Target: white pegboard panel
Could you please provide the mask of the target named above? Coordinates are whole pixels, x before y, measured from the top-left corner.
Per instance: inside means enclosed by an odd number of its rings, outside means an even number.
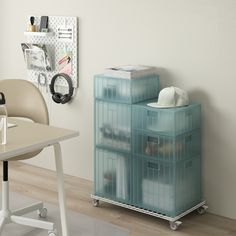
[[[73,83],[73,87],[76,88],[78,87],[78,26],[77,17],[53,16],[49,16],[49,20],[48,24],[49,32],[52,32],[54,34],[43,37],[33,33],[26,35],[26,43],[39,44],[45,44],[49,53],[52,65],[52,71],[32,70],[27,70],[27,79],[35,83],[38,83],[38,73],[42,73],[46,74],[47,80],[47,84],[50,84],[52,77],[59,72],[59,65],[57,64],[62,50],[72,51],[72,76],[71,76]],[[73,37],[71,41],[59,41],[57,29],[61,26],[71,26],[73,30]],[[65,80],[58,78],[56,82],[56,85],[64,87],[67,86],[67,82]],[[40,16],[35,16],[35,23],[38,27],[40,23]],[[27,19],[27,25],[29,25],[29,21],[30,15]]]

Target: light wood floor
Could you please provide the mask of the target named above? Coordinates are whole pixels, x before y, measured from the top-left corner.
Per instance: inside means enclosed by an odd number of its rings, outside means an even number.
[[[92,182],[72,176],[65,176],[67,203],[70,209],[98,219],[106,221],[125,228],[129,230],[132,236],[173,236],[186,236],[190,235],[197,236],[236,236],[236,221],[217,216],[210,214],[200,215],[193,213],[183,218],[183,224],[178,231],[173,232],[169,228],[168,222],[118,207],[103,203],[98,209],[92,206],[90,198],[90,194],[92,191]],[[18,162],[10,162],[9,167],[10,191],[14,191],[33,198],[42,200],[51,203],[57,204],[56,177],[54,172],[31,166]]]

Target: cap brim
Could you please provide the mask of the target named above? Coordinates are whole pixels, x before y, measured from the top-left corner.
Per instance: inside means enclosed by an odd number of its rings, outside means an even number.
[[[153,102],[155,103],[149,103],[146,105],[151,107],[158,108],[164,108],[162,109],[167,108],[175,108],[182,107],[190,105],[189,104],[177,106],[167,106],[161,105],[157,103]]]
[[[152,107],[157,108],[171,108],[174,106],[164,106],[160,104],[153,102],[155,103],[149,103],[146,105]]]

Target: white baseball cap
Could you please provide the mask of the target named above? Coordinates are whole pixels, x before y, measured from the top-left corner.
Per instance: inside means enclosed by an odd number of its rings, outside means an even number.
[[[161,90],[159,94],[158,101],[153,103],[148,103],[147,105],[151,107],[160,108],[169,108],[185,106],[189,105],[189,98],[187,92],[179,88],[171,86],[172,87],[167,87]]]

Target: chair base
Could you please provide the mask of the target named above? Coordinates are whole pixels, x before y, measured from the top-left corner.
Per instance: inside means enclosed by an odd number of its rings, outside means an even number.
[[[24,215],[31,212],[38,211],[38,216],[42,218],[46,217],[47,210],[43,207],[43,202],[39,202],[28,206],[26,207],[11,211],[9,207],[9,182],[7,181],[3,181],[2,184],[2,209],[0,212],[0,236],[5,224],[14,223],[21,225],[48,230],[48,235],[51,236],[55,236],[57,235],[54,223],[35,219],[28,218],[22,216]]]

